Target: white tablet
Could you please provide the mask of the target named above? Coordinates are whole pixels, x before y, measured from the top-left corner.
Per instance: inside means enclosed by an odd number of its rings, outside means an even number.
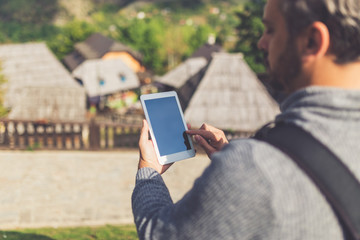
[[[140,99],[150,131],[150,135],[154,145],[158,160],[162,165],[181,160],[193,157],[195,156],[195,151],[190,137],[185,132],[187,128],[178,98],[176,92],[172,91],[171,92],[167,92],[151,94],[141,95]]]

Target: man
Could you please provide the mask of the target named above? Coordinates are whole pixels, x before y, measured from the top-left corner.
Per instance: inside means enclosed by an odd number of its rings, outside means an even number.
[[[343,239],[342,229],[328,202],[309,178],[289,157],[279,150],[264,142],[252,139],[239,139],[228,143],[222,132],[210,126],[204,125],[201,129],[188,131],[205,150],[211,158],[211,163],[184,198],[174,204],[160,175],[170,166],[159,166],[154,153],[152,143],[148,138],[148,127],[145,121],[139,142],[140,158],[136,184],[132,198],[134,217],[140,239],[311,239]],[[268,0],[264,13],[265,32],[259,41],[258,46],[267,53],[267,61],[272,85],[290,95],[281,104],[282,113],[276,117],[275,122],[281,121],[301,127],[310,133],[335,153],[348,167],[355,176],[360,180],[360,149],[358,145],[360,141],[360,0]]]

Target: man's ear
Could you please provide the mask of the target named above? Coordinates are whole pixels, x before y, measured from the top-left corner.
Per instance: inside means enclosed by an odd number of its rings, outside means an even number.
[[[330,35],[329,31],[327,27],[324,23],[320,22],[315,22],[309,26],[303,33],[301,39],[301,48],[300,52],[304,61],[324,56],[326,55],[329,49],[330,45]]]

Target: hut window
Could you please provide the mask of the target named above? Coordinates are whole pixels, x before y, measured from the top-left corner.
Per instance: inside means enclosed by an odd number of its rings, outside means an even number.
[[[105,80],[101,78],[100,80],[99,78],[99,84],[100,86],[104,86],[105,84]]]
[[[84,85],[82,80],[78,78],[75,78],[75,79],[82,87]]]
[[[125,82],[126,80],[126,76],[123,74],[119,74],[119,78],[121,82]]]

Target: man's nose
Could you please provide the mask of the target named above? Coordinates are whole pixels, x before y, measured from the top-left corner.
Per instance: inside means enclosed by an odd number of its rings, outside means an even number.
[[[266,48],[264,40],[264,35],[262,35],[258,41],[257,46],[259,50],[265,50],[265,46]]]

